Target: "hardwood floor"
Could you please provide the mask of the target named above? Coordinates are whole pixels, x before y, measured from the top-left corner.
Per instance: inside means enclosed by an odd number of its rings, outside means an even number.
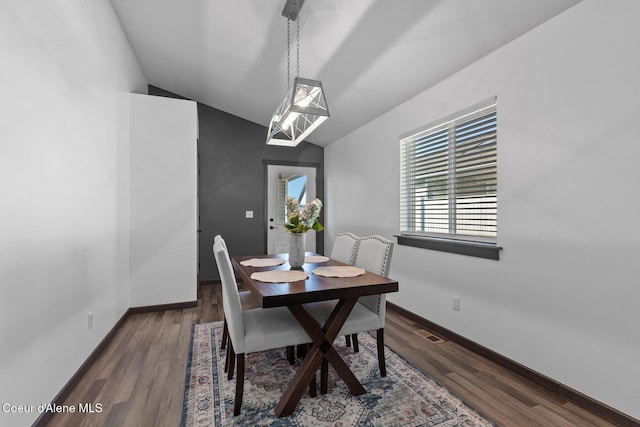
[[[201,285],[199,295],[198,307],[130,315],[123,323],[112,340],[72,391],[64,404],[76,406],[80,403],[102,404],[102,411],[98,413],[56,413],[47,426],[179,426],[182,408],[185,374],[192,324],[222,319],[221,285]],[[502,426],[614,426],[605,420],[526,380],[450,341],[435,342],[415,332],[423,328],[395,312],[387,310],[385,337],[387,345],[480,412]]]

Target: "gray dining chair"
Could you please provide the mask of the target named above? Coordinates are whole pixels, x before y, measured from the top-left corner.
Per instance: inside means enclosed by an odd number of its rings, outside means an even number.
[[[223,243],[219,241],[214,243],[213,250],[222,283],[223,307],[228,326],[228,331],[230,340],[228,351],[231,356],[231,364],[228,374],[228,379],[233,378],[234,362],[237,368],[235,398],[234,403],[234,416],[240,414],[243,396],[245,369],[245,354],[308,343],[312,340],[293,316],[289,310],[284,307],[271,308],[265,309],[261,308],[246,310],[242,310],[240,297],[236,280],[228,253]],[[315,380],[313,386],[312,397],[315,393]]]

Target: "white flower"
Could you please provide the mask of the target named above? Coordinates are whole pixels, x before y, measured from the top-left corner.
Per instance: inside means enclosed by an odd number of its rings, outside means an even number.
[[[301,209],[301,208],[297,199],[291,197],[287,197],[285,205],[289,223],[284,225],[290,232],[297,233],[303,233],[311,229],[318,231],[321,231],[323,227],[317,221],[323,205],[319,199],[316,199],[309,203]]]

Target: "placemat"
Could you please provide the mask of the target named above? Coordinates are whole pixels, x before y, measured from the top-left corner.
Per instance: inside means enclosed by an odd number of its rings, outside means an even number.
[[[315,255],[305,256],[305,263],[321,263],[326,262],[330,259],[329,258],[325,256]]]
[[[319,276],[330,277],[353,277],[365,274],[365,271],[363,268],[352,266],[327,266],[325,267],[319,267],[313,270],[312,273]]]
[[[255,267],[267,267],[280,265],[286,262],[283,258],[275,257],[273,258],[254,258],[246,260],[240,262],[240,264],[244,266]]]
[[[251,274],[251,279],[263,282],[274,283],[284,283],[305,280],[309,277],[306,272],[298,270],[272,270],[270,271],[255,272]]]

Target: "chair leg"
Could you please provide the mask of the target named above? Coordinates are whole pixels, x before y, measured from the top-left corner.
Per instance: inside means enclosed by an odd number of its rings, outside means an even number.
[[[386,366],[385,362],[384,343],[384,328],[377,329],[377,342],[378,358],[380,373],[381,377],[386,377]]]
[[[311,398],[313,398],[317,397],[317,386],[316,377],[315,374],[311,381],[309,387],[309,393]]]
[[[297,346],[297,355],[300,359],[304,358],[307,352],[307,346],[306,344],[302,344]]]
[[[228,349],[229,355],[229,360],[230,364],[227,375],[227,379],[230,380],[233,378],[236,355],[233,348],[233,343],[231,342],[230,341]]]
[[[328,384],[328,360],[324,359],[321,364],[320,389],[321,394],[323,395],[327,394]]]
[[[359,345],[358,338],[357,334],[352,334],[351,339],[352,339],[353,347],[354,352],[359,352]]]
[[[346,346],[349,347],[351,347],[351,337],[349,335],[345,335]]]
[[[228,327],[226,319],[224,319],[223,330],[221,347],[219,348],[224,349],[225,349],[229,335],[228,334]]]
[[[228,372],[230,355],[231,354],[230,347],[230,345],[226,353],[225,360],[224,371],[225,373]]]
[[[286,350],[287,354],[287,358],[290,364],[290,365],[294,365],[295,361],[295,350],[294,346],[287,346]]]
[[[234,408],[234,417],[240,414],[243,396],[244,380],[245,372],[244,374],[245,365],[245,357],[244,353],[237,355],[237,371],[236,388]]]

